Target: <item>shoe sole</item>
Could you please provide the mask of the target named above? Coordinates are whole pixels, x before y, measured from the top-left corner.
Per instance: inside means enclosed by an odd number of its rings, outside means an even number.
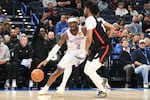
[[[46,94],[39,94],[38,92],[38,95],[48,95],[48,93]]]

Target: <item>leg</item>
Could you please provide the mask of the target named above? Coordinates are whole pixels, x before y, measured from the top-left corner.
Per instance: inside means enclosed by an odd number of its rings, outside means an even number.
[[[101,63],[99,63],[99,59],[95,59],[91,62],[87,60],[87,62],[84,69],[85,74],[88,75],[93,82],[99,90],[100,90],[104,92],[106,92],[102,84],[103,83],[103,79],[97,74],[96,70],[101,67]]]
[[[46,84],[42,89],[43,90],[41,90],[37,93],[40,95],[48,94],[48,90],[49,88],[52,84],[57,78],[58,77],[63,73],[63,70],[59,68],[58,67],[54,73],[52,73],[52,74],[49,78],[47,83]]]
[[[123,67],[125,68],[124,69],[126,73],[126,86],[124,87],[128,88],[131,87],[132,79],[133,79],[134,69],[132,66],[133,65],[127,65]]]
[[[11,64],[11,68],[12,82],[12,86],[13,88],[17,87],[17,82],[16,84],[17,80],[16,82],[17,78],[18,74],[17,76],[18,71],[17,71],[20,66],[19,65],[19,64],[14,61],[12,61]]]
[[[62,66],[60,67],[65,69],[64,72],[63,79],[57,91],[57,92],[62,94],[64,92],[65,88],[65,87],[70,76],[72,72],[72,69],[73,65],[77,65],[78,64],[80,60],[79,60],[75,57],[73,56],[75,55],[69,54],[65,54],[65,55],[61,60],[58,65],[58,66]]]
[[[10,87],[10,83],[9,85],[10,81],[11,71],[11,64],[10,63],[6,63],[6,64],[1,65],[4,70],[6,74],[6,80],[4,88],[6,85],[6,87]]]
[[[65,69],[65,74],[63,81],[65,81],[63,83],[65,88],[65,86],[67,81],[72,71],[72,65],[76,64],[78,60],[76,60],[74,56],[66,53],[58,64],[58,68],[56,70],[50,77],[47,83],[41,91],[41,92],[38,93],[41,94],[46,94],[42,92],[44,91],[48,92],[47,91],[52,84],[57,78],[58,77],[64,72],[64,70],[61,69]],[[66,69],[69,68],[71,69]]]
[[[48,82],[45,84],[50,87],[52,84],[57,78],[58,77],[63,73],[63,70],[58,68],[57,68],[55,72],[53,73],[52,74],[49,78]]]
[[[69,66],[65,68],[63,78],[61,83],[59,87],[58,88],[57,93],[63,94],[65,89],[65,87],[70,76],[72,72],[72,66]]]
[[[141,73],[142,73],[143,81],[144,88],[148,88],[148,66],[146,65],[142,65],[136,68],[135,69],[135,73],[138,73],[136,74]]]

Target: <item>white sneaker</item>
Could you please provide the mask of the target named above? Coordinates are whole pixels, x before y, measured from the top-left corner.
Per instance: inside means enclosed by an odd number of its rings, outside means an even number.
[[[56,93],[59,94],[63,95],[65,91],[66,90],[59,88],[61,87],[58,87]]]
[[[149,88],[149,85],[146,83],[144,83],[143,86],[145,88]]]
[[[9,88],[10,86],[9,81],[7,79],[4,85],[5,88]]]
[[[48,95],[48,90],[41,89],[38,93],[38,95]]]
[[[12,88],[16,88],[17,87],[16,80],[13,80],[12,83]]]
[[[33,81],[31,79],[29,82],[29,87],[33,87]]]

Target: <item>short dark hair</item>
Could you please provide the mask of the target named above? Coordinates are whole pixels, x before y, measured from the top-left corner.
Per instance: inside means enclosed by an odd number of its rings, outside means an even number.
[[[85,7],[89,8],[91,12],[93,15],[97,15],[97,14],[99,11],[98,5],[95,3],[89,0],[84,3],[84,7]]]

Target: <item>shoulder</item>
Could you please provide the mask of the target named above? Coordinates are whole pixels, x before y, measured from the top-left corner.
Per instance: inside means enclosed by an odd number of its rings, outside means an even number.
[[[95,18],[93,16],[88,17],[85,21],[88,22],[86,21],[91,22],[95,21]]]
[[[1,42],[1,46],[5,47],[3,48],[8,48],[8,46],[6,44],[2,43]]]
[[[88,31],[89,28],[90,29],[94,29],[96,26],[96,21],[94,17],[92,16],[88,17],[85,21],[85,25]]]

